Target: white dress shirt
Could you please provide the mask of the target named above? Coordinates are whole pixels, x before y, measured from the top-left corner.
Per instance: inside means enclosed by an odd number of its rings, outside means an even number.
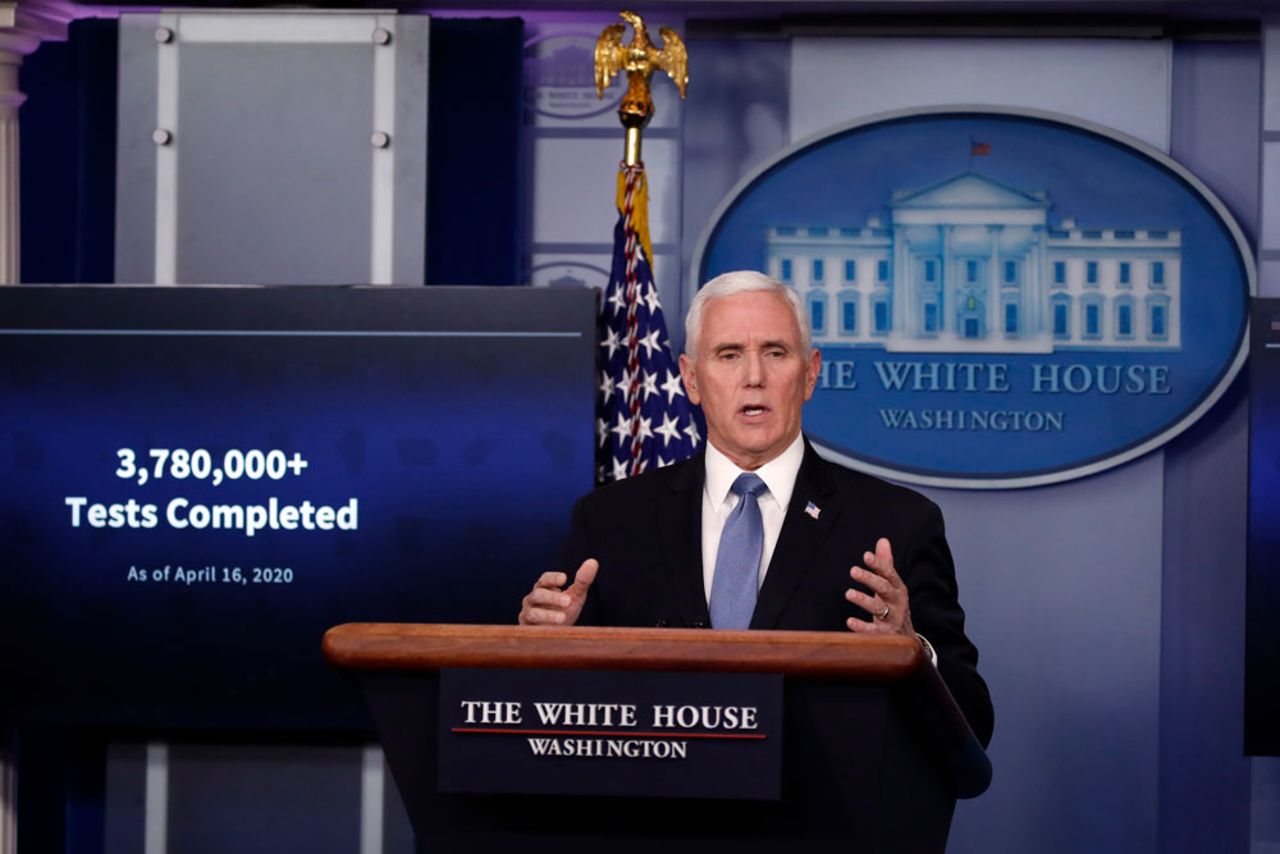
[[[708,441],[705,456],[705,475],[702,511],[701,533],[704,591],[709,603],[711,593],[719,544],[725,521],[740,499],[730,488],[743,471]],[[779,455],[754,471],[768,487],[757,499],[761,511],[764,539],[762,555],[756,589],[762,584],[779,536],[804,454],[803,437],[798,433],[793,442]]]

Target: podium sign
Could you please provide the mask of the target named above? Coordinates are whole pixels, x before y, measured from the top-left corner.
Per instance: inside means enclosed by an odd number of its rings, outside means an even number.
[[[445,669],[440,674],[437,787],[440,793],[642,796],[776,800],[781,796],[782,676],[769,674]]]

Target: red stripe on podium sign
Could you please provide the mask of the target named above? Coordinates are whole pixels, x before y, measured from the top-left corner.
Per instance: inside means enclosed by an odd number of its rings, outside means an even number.
[[[553,729],[480,728],[476,727],[452,727],[451,733],[534,735],[560,735],[594,737],[627,737],[727,739],[750,740],[763,740],[768,737],[764,734],[714,733],[678,732],[649,732]]]

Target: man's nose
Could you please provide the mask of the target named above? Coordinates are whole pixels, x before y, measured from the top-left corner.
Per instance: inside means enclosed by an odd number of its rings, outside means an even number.
[[[764,380],[763,359],[762,355],[758,353],[747,353],[744,360],[745,364],[745,370],[744,381],[747,386],[761,386]]]

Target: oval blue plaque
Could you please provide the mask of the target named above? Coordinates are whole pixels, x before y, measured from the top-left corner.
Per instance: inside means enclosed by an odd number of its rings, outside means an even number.
[[[1244,362],[1248,299],[1255,289],[1254,261],[1241,230],[1219,200],[1187,170],[1150,146],[1108,129],[1052,114],[995,108],[939,109],[877,116],[801,142],[743,180],[720,207],[699,244],[693,268],[699,282],[733,269],[760,269],[796,288],[806,303],[825,362],[818,389],[805,414],[806,431],[825,455],[864,470],[916,483],[973,488],[1027,487],[1095,473],[1150,451],[1185,430],[1216,401]]]

